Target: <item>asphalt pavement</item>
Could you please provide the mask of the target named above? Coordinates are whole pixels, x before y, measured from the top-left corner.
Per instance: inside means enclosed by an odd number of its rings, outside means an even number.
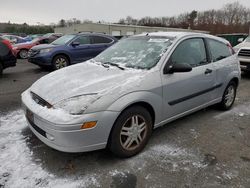
[[[210,107],[173,122],[155,130],[147,146],[141,154],[128,159],[120,159],[113,156],[109,151],[103,150],[85,153],[72,154],[60,152],[50,148],[37,139],[28,128],[21,108],[20,95],[24,90],[31,86],[33,82],[49,72],[29,63],[25,60],[18,60],[17,67],[4,70],[4,74],[0,79],[0,187],[115,187],[119,188],[148,187],[182,187],[186,188],[201,187],[225,187],[250,188],[250,75],[243,74],[234,107],[230,111],[224,112],[218,110],[214,107]]]

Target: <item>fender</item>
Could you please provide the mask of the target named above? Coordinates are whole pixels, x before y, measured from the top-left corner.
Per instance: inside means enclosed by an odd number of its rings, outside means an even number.
[[[62,50],[58,50],[60,51],[55,51],[51,56],[52,60],[55,56],[62,54],[64,54],[69,57],[70,63],[72,60],[71,54],[66,51]]]
[[[129,93],[121,97],[111,104],[107,109],[107,110],[112,111],[117,111],[121,113],[123,110],[132,105],[139,102],[143,102],[147,103],[152,106],[153,109],[155,113],[155,124],[160,123],[158,122],[162,121],[162,112],[163,106],[162,95],[147,91],[137,91],[135,92]]]

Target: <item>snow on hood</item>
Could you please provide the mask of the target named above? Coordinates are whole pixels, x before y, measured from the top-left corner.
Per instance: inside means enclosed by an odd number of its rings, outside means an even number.
[[[245,47],[243,48],[247,47],[250,48],[250,42],[243,42],[239,44],[234,47],[235,48],[242,48]]]
[[[128,69],[122,70],[116,67],[112,67],[106,68],[100,65],[87,61],[87,62],[82,63],[65,68],[51,73],[43,77],[36,82],[31,86],[30,90],[41,97],[48,102],[53,105],[61,101],[72,97],[89,94],[100,94],[104,95],[112,93],[114,89],[121,88],[120,91],[126,92],[126,88],[129,87],[129,88],[133,87],[133,82],[138,79],[144,77],[144,71],[138,70],[132,70]]]

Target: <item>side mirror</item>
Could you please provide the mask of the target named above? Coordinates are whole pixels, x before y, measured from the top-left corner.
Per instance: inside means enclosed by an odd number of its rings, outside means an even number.
[[[239,38],[238,41],[240,43],[242,43],[244,40],[244,38]]]
[[[71,43],[71,46],[76,47],[74,46],[79,46],[80,44],[81,43],[75,41]]]
[[[181,73],[182,72],[188,72],[192,71],[192,68],[189,64],[185,63],[180,63],[178,64],[179,63],[171,65],[170,66],[164,69],[164,74],[171,74],[179,72]]]

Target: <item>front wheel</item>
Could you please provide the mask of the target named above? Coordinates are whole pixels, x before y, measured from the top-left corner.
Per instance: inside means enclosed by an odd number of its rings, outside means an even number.
[[[115,123],[109,139],[109,149],[116,155],[120,157],[130,157],[137,154],[144,149],[151,135],[153,125],[151,116],[149,112],[144,108],[140,106],[135,106],[125,110],[118,118]]]
[[[63,55],[60,55],[56,56],[53,60],[53,68],[54,70],[58,70],[62,68],[67,67],[69,65],[69,61],[68,58]]]
[[[237,88],[237,84],[233,81],[231,81],[227,86],[225,90],[223,95],[222,100],[219,104],[220,109],[225,110],[229,110],[233,105],[235,100]]]
[[[28,56],[28,50],[22,49],[21,51],[20,49],[19,56],[21,59],[26,59]]]

